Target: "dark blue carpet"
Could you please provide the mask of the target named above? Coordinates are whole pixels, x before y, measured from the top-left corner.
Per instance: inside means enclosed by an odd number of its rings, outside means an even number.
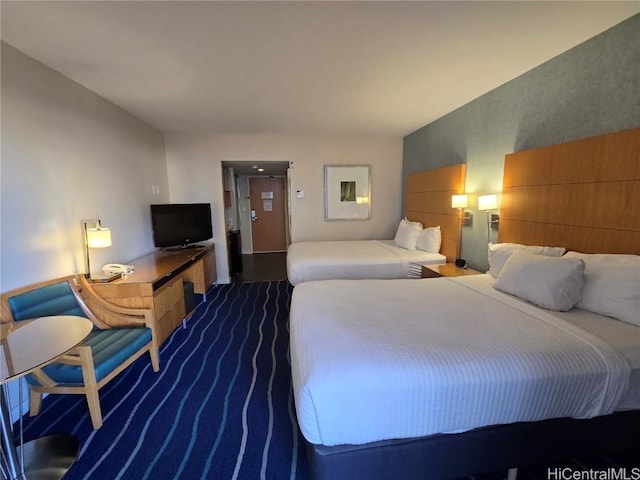
[[[223,285],[210,290],[208,302],[198,306],[186,329],[179,328],[161,348],[161,370],[155,374],[146,355],[100,391],[104,425],[96,431],[92,429],[84,396],[51,395],[44,399],[42,412],[32,419],[25,417],[25,439],[52,433],[71,432],[80,439],[82,453],[65,479],[256,479],[306,479],[306,460],[294,413],[288,354],[288,311],[292,288],[287,281]]]
[[[64,480],[89,479],[207,479],[226,480],[230,479],[305,480],[309,477],[303,441],[296,424],[290,375],[288,317],[292,288],[287,281],[222,285],[209,290],[207,303],[198,306],[186,329],[178,328],[161,348],[161,370],[157,374],[152,371],[148,356],[144,356],[99,392],[105,425],[93,431],[84,397],[75,395],[50,395],[44,399],[42,412],[34,418],[24,417],[25,440],[53,433],[73,433],[81,442],[81,454]],[[590,468],[605,469],[620,466],[638,466],[639,451],[609,455],[600,455],[582,459],[572,459],[555,466],[581,470]],[[519,469],[519,480],[549,479],[547,466]],[[475,475],[470,480],[503,480],[506,472]]]

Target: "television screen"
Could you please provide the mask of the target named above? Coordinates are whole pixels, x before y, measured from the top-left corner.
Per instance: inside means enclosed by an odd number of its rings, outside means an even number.
[[[156,247],[183,247],[212,238],[211,208],[209,203],[195,203],[191,204],[151,204],[151,214],[154,243]]]

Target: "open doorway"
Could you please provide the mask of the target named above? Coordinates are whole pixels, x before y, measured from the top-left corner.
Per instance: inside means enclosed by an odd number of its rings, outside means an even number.
[[[223,186],[225,198],[225,224],[227,228],[227,247],[229,254],[229,268],[231,279],[248,276],[243,274],[244,267],[257,262],[261,265],[266,258],[276,257],[275,265],[285,262],[286,250],[290,242],[290,223],[289,204],[290,200],[289,181],[289,162],[223,161]],[[238,269],[238,258],[231,255],[239,255],[242,264]],[[251,184],[255,184],[253,194],[251,190]]]

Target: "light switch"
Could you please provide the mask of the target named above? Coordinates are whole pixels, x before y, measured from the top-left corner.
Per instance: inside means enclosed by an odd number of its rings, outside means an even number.
[[[304,191],[302,190],[296,190],[296,198],[300,199],[304,198]]]

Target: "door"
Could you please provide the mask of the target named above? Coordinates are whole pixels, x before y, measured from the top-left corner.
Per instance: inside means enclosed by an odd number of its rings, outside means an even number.
[[[249,190],[251,214],[251,224],[253,248],[253,253],[268,252],[277,252],[286,251],[286,226],[284,177],[250,177],[249,182]]]

